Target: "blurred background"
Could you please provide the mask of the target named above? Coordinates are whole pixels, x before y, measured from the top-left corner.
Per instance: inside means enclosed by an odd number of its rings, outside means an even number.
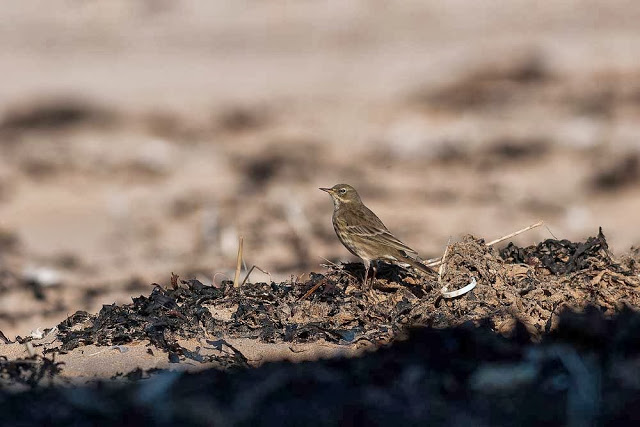
[[[211,282],[233,277],[238,238],[243,235],[246,266],[257,265],[281,281],[311,270],[322,271],[321,262],[352,259],[335,237],[331,224],[332,205],[329,196],[316,188],[343,182],[352,184],[392,231],[426,258],[440,255],[448,239],[471,233],[490,240],[543,219],[558,238],[584,239],[602,226],[613,250],[620,254],[640,243],[640,25],[640,4],[634,1],[568,1],[556,2],[451,0],[447,1],[202,1],[130,0],[90,1],[29,1],[4,3],[0,28],[0,328],[6,335],[25,334],[37,327],[50,327],[78,309],[96,311],[104,304],[129,302],[131,296],[150,292],[152,282],[167,283],[171,272]],[[552,235],[540,228],[517,238],[520,244],[533,244]],[[269,279],[256,271],[251,280]]]

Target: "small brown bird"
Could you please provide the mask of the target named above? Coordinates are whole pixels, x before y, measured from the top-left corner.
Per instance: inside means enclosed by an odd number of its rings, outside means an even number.
[[[369,268],[373,266],[372,285],[375,278],[376,268],[371,264],[377,261],[383,261],[404,266],[408,265],[423,273],[433,273],[431,269],[420,262],[417,252],[406,245],[393,235],[376,215],[362,203],[360,196],[354,188],[346,184],[338,184],[330,188],[319,188],[331,195],[334,205],[334,210],[332,219],[335,232],[342,243],[351,253],[359,257],[364,261],[365,266],[364,285],[367,281]]]

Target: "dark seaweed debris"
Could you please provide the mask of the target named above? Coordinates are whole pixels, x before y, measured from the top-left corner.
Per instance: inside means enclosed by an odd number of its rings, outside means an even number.
[[[168,353],[172,362],[182,356],[196,360],[189,352],[178,344],[178,338],[227,337],[258,338],[266,342],[305,342],[323,340],[338,343],[350,343],[356,340],[384,341],[409,322],[410,300],[417,300],[416,296],[404,288],[385,297],[386,303],[377,307],[358,286],[351,286],[359,281],[353,271],[359,269],[361,265],[347,265],[326,275],[312,273],[310,279],[304,283],[257,283],[235,288],[224,282],[221,288],[205,286],[196,280],[182,281],[182,286],[177,286],[177,277],[172,278],[172,287],[156,286],[149,296],[134,298],[132,303],[123,306],[105,305],[97,315],[79,311],[58,325],[58,338],[63,345],[47,351],[69,351],[81,345],[93,344],[108,346],[146,340]],[[399,280],[410,276],[393,268],[382,268],[379,276]],[[300,300],[304,293],[321,280],[323,286],[306,301]],[[230,319],[213,315],[222,310],[232,311]],[[232,364],[238,362],[243,365],[245,360],[228,360]],[[388,326],[380,327],[380,320],[387,322]],[[416,288],[416,293],[425,294]]]
[[[145,340],[166,352],[172,362],[184,359],[218,362],[221,367],[245,366],[246,362],[239,351],[220,360],[212,360],[180,345],[179,339],[197,338],[202,339],[248,338],[268,342],[304,343],[321,341],[360,346],[390,342],[412,326],[452,327],[469,321],[476,324],[488,318],[495,330],[509,335],[516,319],[525,323],[529,331],[539,336],[555,327],[555,315],[563,306],[582,307],[592,303],[611,314],[626,305],[640,306],[640,281],[633,267],[622,267],[611,260],[604,235],[600,234],[583,243],[549,240],[531,248],[508,247],[503,252],[506,262],[480,239],[468,236],[451,246],[443,281],[454,289],[464,285],[474,278],[478,284],[473,291],[458,299],[442,301],[438,285],[429,278],[422,279],[399,267],[383,264],[379,269],[375,290],[371,292],[360,287],[364,267],[360,263],[329,266],[326,274],[311,273],[299,281],[247,284],[236,289],[227,282],[218,287],[205,286],[196,280],[178,282],[177,276],[173,276],[169,287],[156,286],[149,296],[134,298],[132,303],[123,306],[107,305],[96,315],[78,312],[58,325],[61,346],[47,351],[68,351],[81,345],[92,344],[110,346]],[[566,271],[572,274],[550,276],[544,265],[556,271]]]
[[[212,369],[196,373],[164,372],[141,381],[110,386],[98,385],[75,388],[53,388],[16,394],[0,390],[0,412],[7,423],[73,425],[77,426],[134,424],[139,425],[230,425],[429,425],[440,426],[463,425],[630,425],[640,417],[640,385],[636,373],[640,360],[639,313],[626,309],[610,319],[594,307],[581,314],[562,312],[557,330],[544,338],[540,344],[532,344],[524,326],[516,327],[517,334],[510,338],[501,337],[483,322],[479,328],[469,324],[444,329],[424,328],[412,330],[408,339],[358,358],[325,360],[295,364],[284,362],[267,364],[258,368],[233,372]],[[132,378],[142,377],[142,372],[133,372]]]
[[[152,375],[168,371],[156,368],[144,370],[139,367],[125,374],[123,373],[118,373],[111,377],[111,380],[120,379],[118,378],[123,378],[130,381],[137,381],[150,378]]]
[[[63,345],[46,351],[68,351],[82,345],[93,344],[105,346],[120,345],[147,340],[156,347],[168,353],[169,361],[177,362],[185,358],[201,362],[217,362],[221,367],[246,366],[246,359],[237,351],[234,355],[216,356],[205,356],[185,348],[178,343],[178,338],[192,338],[205,336],[204,331],[217,329],[218,323],[202,304],[223,296],[223,290],[205,286],[196,280],[182,281],[185,286],[169,290],[157,285],[148,297],[142,296],[133,299],[133,303],[121,306],[113,304],[104,306],[96,316],[79,310],[58,325],[58,338]]]
[[[0,379],[4,384],[9,383],[19,383],[34,387],[40,384],[43,379],[52,379],[61,372],[63,363],[57,362],[51,358],[36,355],[29,357],[10,360],[3,356],[0,356]]]
[[[7,338],[1,330],[0,332],[0,342],[4,344],[8,344],[12,342],[12,341]]]
[[[608,245],[601,227],[597,237],[589,237],[586,242],[575,243],[565,240],[548,239],[535,246],[521,248],[511,243],[500,251],[500,256],[509,263],[523,263],[531,265],[540,265],[548,269],[554,274],[558,275],[571,273],[591,267],[594,259],[605,262],[608,267],[615,266],[608,251]]]

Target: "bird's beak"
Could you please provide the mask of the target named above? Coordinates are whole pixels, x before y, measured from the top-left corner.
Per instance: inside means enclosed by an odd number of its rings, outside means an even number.
[[[331,188],[319,188],[319,189],[328,193],[331,193]]]

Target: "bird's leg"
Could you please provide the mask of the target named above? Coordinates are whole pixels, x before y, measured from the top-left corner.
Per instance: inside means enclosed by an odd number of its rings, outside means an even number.
[[[368,273],[370,265],[370,263],[365,261],[364,263],[365,267],[365,270],[363,280],[363,288],[365,289],[367,288],[368,278]]]
[[[371,264],[373,272],[372,273],[371,283],[370,285],[371,289],[373,289],[376,275],[377,272],[378,262],[373,260]]]
[[[367,293],[370,299],[376,303],[380,303],[380,300],[376,294],[376,292],[374,288],[374,283],[378,265],[377,261],[371,261],[370,264],[370,268],[373,270],[371,280],[367,289]]]

